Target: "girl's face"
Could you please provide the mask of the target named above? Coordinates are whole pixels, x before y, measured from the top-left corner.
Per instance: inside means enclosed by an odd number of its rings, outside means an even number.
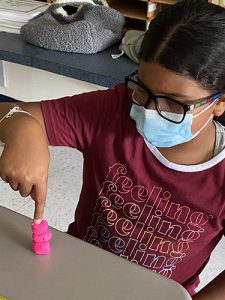
[[[186,104],[195,104],[200,99],[210,96],[212,94],[207,90],[202,87],[202,86],[192,79],[175,73],[175,72],[169,70],[157,63],[151,62],[145,62],[141,61],[139,67],[138,74],[138,78],[152,93],[154,95],[166,96]],[[223,101],[216,101],[215,104],[193,120],[192,127],[192,133],[197,132],[209,119],[212,114],[218,116],[222,114],[225,109],[225,105]],[[193,114],[193,115],[197,114],[205,108],[211,104],[209,103],[204,105],[189,112]]]

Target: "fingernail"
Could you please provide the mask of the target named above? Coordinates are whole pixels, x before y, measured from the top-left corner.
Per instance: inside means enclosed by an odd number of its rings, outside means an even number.
[[[40,224],[42,221],[42,219],[34,219],[34,223],[36,224]]]

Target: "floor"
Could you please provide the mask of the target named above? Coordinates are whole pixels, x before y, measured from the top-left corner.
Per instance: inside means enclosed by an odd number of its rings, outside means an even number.
[[[48,221],[50,225],[60,230],[65,231],[70,222],[73,220],[74,211],[79,197],[82,179],[82,164],[83,160],[81,154],[76,150],[63,147],[50,147],[51,157],[51,162],[49,174],[49,184],[46,209],[45,210],[45,217]],[[12,190],[7,184],[0,180],[0,205],[4,206],[30,217],[33,217],[34,204],[31,198],[22,198],[19,193]],[[204,286],[223,270],[225,269],[225,238],[223,238],[213,253],[210,260],[201,277],[201,284],[199,288],[200,289]]]

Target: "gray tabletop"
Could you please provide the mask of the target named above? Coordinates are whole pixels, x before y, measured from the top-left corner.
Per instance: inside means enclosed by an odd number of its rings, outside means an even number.
[[[137,65],[133,62],[125,55],[115,60],[112,59],[111,54],[117,54],[121,51],[118,50],[119,44],[117,44],[103,51],[96,54],[76,54],[49,50],[26,43],[19,34],[0,32],[0,60],[3,60],[20,64],[52,72],[95,84],[107,87],[112,87],[124,80],[124,76],[128,75],[137,69]]]
[[[9,300],[63,300],[102,300],[138,300],[186,300],[191,299],[185,289],[175,282],[108,252],[66,234],[53,229],[52,250],[51,255],[39,256],[34,254],[31,250],[31,219],[0,206],[0,296],[4,296]]]

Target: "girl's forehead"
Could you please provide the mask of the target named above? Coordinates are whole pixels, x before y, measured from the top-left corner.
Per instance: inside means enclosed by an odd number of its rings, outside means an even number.
[[[198,99],[209,96],[210,92],[206,90],[197,82],[193,79],[187,77],[176,73],[168,69],[157,63],[153,62],[145,62],[141,61],[139,66],[138,73],[138,78],[141,82],[145,84],[146,87],[150,89],[153,94],[160,95],[168,95],[176,98],[189,99]]]

